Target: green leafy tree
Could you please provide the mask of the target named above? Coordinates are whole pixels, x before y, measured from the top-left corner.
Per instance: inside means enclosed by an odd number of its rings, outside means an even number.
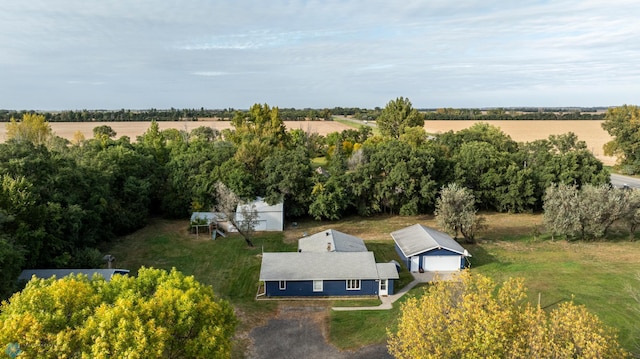
[[[162,207],[163,215],[171,217],[184,218],[189,215],[191,211],[199,211],[205,208],[213,208],[216,199],[213,195],[215,183],[221,179],[222,172],[217,169],[232,158],[236,150],[235,146],[227,141],[211,141],[206,137],[195,137],[183,146],[172,148],[169,161],[165,166],[167,176],[165,186],[166,190],[162,195]]]
[[[455,183],[451,183],[441,189],[440,196],[436,201],[435,217],[439,227],[457,237],[460,232],[468,243],[474,243],[476,234],[481,230],[485,229],[484,218],[477,215],[477,211],[475,207],[475,198],[472,192],[468,189],[460,186]]]
[[[397,331],[389,332],[388,349],[393,356],[400,359],[438,358],[625,358],[629,355],[620,347],[614,330],[606,326],[583,306],[574,304],[573,301],[563,303],[549,313],[538,306],[532,306],[527,300],[526,289],[521,279],[509,279],[499,287],[488,277],[465,271],[460,276],[460,281],[438,281],[429,286],[421,297],[410,298],[402,305]]]
[[[511,162],[510,154],[499,150],[491,144],[487,142],[472,141],[462,144],[458,150],[453,156],[454,166],[455,181],[459,183],[473,192],[478,205],[482,208],[497,208],[499,204],[497,199],[498,194],[495,190],[509,180],[505,177],[505,173]]]
[[[604,154],[612,156],[618,156],[619,160],[619,165],[623,171],[628,174],[634,174],[640,172],[640,152],[639,148],[640,142],[640,106],[626,105],[608,109],[601,127],[608,132],[614,139],[604,145]]]
[[[550,186],[545,193],[544,202],[544,214],[543,219],[546,227],[551,233],[553,239],[556,234],[570,236],[575,235],[579,230],[579,208],[580,204],[579,191],[575,185],[558,184]]]
[[[114,138],[117,134],[117,132],[110,126],[106,125],[103,125],[92,128],[94,138],[96,138],[100,139],[104,137],[109,138]]]
[[[346,185],[347,177],[343,174],[333,174],[326,178],[322,178],[315,183],[311,193],[311,203],[309,207],[309,213],[314,219],[319,220],[324,219],[335,220],[340,219],[345,211],[351,205],[351,199]]]
[[[404,215],[415,215],[433,206],[437,189],[436,179],[438,174],[435,168],[435,155],[425,147],[413,147],[409,144],[395,139],[388,139],[373,146],[367,145],[363,146],[364,151],[365,163],[357,168],[351,176],[355,178],[351,181],[353,192],[358,194],[359,208],[368,207],[372,213],[379,211],[383,212],[398,213]]]
[[[250,142],[256,139],[267,144],[272,147],[283,146],[288,146],[288,137],[284,123],[281,118],[278,107],[271,107],[267,104],[262,105],[255,104],[246,112],[237,111],[231,121],[234,131],[229,131],[225,132],[226,136],[239,146],[246,142]]]
[[[496,195],[497,209],[500,211],[507,211],[513,213],[518,213],[530,211],[533,209],[537,201],[535,194],[535,177],[533,169],[529,168],[521,168],[513,162],[506,170],[505,178],[510,179],[504,182],[496,188]]]
[[[574,185],[559,184],[548,187],[544,200],[544,223],[553,235],[557,234],[584,239],[601,238],[605,237],[609,229],[614,222],[624,219],[632,222],[635,215],[635,197],[628,195],[626,191],[606,185],[595,186],[591,185],[586,185],[579,189]],[[632,230],[636,228],[630,224]]]
[[[456,132],[450,131],[438,136],[437,141],[448,147],[454,153],[462,144],[472,142],[484,142],[489,144],[500,152],[507,152],[511,153],[516,151],[519,145],[513,140],[498,127],[482,122],[474,123],[471,127]]]
[[[265,172],[265,177],[262,181],[266,186],[265,200],[269,203],[274,204],[284,199],[286,215],[291,216],[301,216],[306,214],[309,202],[309,198],[311,191],[311,180],[312,172],[310,160],[304,148],[296,148],[291,150],[276,150],[272,155],[267,158],[263,164]]]
[[[108,282],[99,276],[90,279],[83,275],[73,275],[60,279],[32,279],[22,291],[13,295],[9,301],[3,301],[0,307],[0,346],[26,357],[61,358],[81,357],[86,358],[229,358],[231,349],[231,339],[237,322],[231,306],[225,301],[216,298],[211,287],[201,284],[191,276],[186,276],[174,269],[170,272],[142,267],[136,276],[115,276]]]
[[[44,144],[52,135],[52,131],[50,126],[43,115],[28,113],[24,113],[21,121],[16,121],[13,117],[6,126],[7,134],[7,139],[13,139],[17,141],[27,141],[37,145]]]
[[[394,100],[390,101],[382,111],[381,115],[376,119],[376,124],[382,134],[397,139],[403,134],[404,134],[406,129],[412,127],[424,127],[424,115],[420,114],[417,110],[413,108],[411,103],[408,98],[399,97]]]
[[[627,190],[623,192],[625,196],[625,201],[626,205],[623,211],[621,219],[626,226],[629,232],[629,237],[632,241],[635,237],[635,233],[638,227],[640,227],[640,191]]]
[[[7,215],[1,208],[0,210],[0,299],[4,299],[16,290],[17,279],[24,263],[24,250],[17,245],[14,240],[7,235],[4,230],[4,224],[13,220],[14,219]]]

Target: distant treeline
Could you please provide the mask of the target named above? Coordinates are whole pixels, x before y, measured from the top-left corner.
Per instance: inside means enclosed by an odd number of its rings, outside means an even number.
[[[196,121],[204,119],[216,119],[230,121],[236,112],[244,112],[248,110],[237,110],[232,108],[224,109],[176,109],[172,108],[163,110],[154,109],[142,110],[87,110],[50,112],[28,111],[0,110],[0,122],[9,122],[11,118],[21,119],[25,113],[36,113],[44,116],[48,122],[105,122],[146,121]],[[333,110],[325,109],[303,109],[283,108],[279,110],[280,118],[286,121],[325,120],[331,120],[333,114],[353,115],[360,109],[347,109],[337,108]]]
[[[598,108],[511,108],[507,109],[501,108],[494,108],[485,110],[477,109],[465,109],[443,108],[425,112],[425,120],[600,120],[604,119],[605,111],[598,111]]]
[[[156,109],[138,110],[86,110],[49,112],[31,111],[0,110],[0,122],[8,122],[12,118],[21,119],[25,113],[37,113],[45,116],[47,122],[85,122],[160,121],[196,121],[204,119],[217,119],[229,122],[237,111],[244,112],[248,111],[230,108],[226,109],[178,109],[172,108],[161,110]],[[602,107],[580,108],[528,108],[519,108],[461,109],[451,108],[423,109],[419,111],[425,115],[425,120],[603,120],[606,108]],[[382,111],[379,107],[372,109],[334,107],[330,109],[307,109],[279,108],[279,115],[283,121],[331,120],[333,115],[350,116],[360,120],[375,121]]]

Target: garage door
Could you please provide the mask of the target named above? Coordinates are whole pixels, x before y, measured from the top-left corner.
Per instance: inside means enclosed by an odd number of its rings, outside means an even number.
[[[461,257],[459,256],[424,256],[423,259],[423,267],[425,271],[456,271],[460,269]]]

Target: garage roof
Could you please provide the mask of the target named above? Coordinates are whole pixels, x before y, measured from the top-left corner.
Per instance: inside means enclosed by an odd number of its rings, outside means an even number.
[[[391,233],[392,237],[402,251],[405,256],[409,257],[433,250],[440,249],[445,249],[465,256],[469,256],[468,252],[457,242],[447,234],[421,224],[417,224]]]

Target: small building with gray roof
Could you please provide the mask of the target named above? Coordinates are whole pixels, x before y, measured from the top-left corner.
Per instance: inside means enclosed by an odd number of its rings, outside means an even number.
[[[357,237],[332,229],[328,229],[306,237],[300,238],[298,242],[298,252],[366,252],[367,250],[363,240]]]
[[[467,258],[471,256],[461,245],[447,234],[426,226],[420,224],[416,224],[391,233],[391,235],[395,243],[396,250],[400,257],[411,272],[432,271],[458,271],[466,266],[467,262]]]

